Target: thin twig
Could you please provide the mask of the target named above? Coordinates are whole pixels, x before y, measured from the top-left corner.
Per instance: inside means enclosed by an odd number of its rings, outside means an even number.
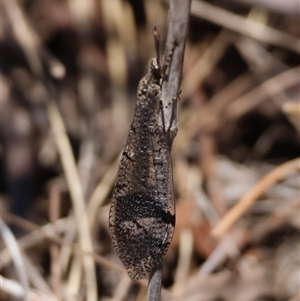
[[[170,145],[171,145],[178,129],[177,114],[177,106],[182,73],[183,60],[185,48],[186,39],[188,31],[190,10],[190,0],[183,1],[179,0],[172,0],[169,5],[168,28],[164,57],[168,59],[175,42],[177,46],[171,59],[169,70],[167,71],[168,75],[162,85],[162,99],[164,111],[164,118],[166,129],[164,130],[169,131]]]
[[[168,59],[170,54],[175,45],[176,48],[171,58],[170,66],[168,66],[167,75],[164,79],[162,86],[162,100],[164,121],[165,129],[169,138],[169,145],[171,146],[178,129],[177,116],[177,106],[182,73],[183,60],[186,40],[188,30],[190,10],[190,0],[183,1],[181,0],[171,0],[169,4],[168,25],[168,31],[166,41],[164,58]],[[150,274],[147,298],[148,301],[159,301],[161,297],[162,269],[162,263],[159,263]]]
[[[161,300],[161,296],[162,276],[162,270],[163,270],[162,266],[162,262],[160,262],[152,271],[149,277],[149,282],[147,296],[147,301],[157,301]]]
[[[260,180],[249,192],[244,195],[241,199],[222,219],[215,227],[212,232],[212,235],[219,238],[223,236],[232,226],[249,208],[263,193],[275,183],[290,174],[300,169],[300,157],[287,162],[277,167],[271,171]]]

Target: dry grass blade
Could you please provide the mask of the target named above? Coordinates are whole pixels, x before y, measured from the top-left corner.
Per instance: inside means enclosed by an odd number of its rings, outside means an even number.
[[[273,97],[289,88],[299,84],[299,78],[298,76],[300,71],[300,67],[296,67],[287,70],[265,81],[261,85],[242,96],[235,100],[232,104],[228,105],[224,112],[229,119],[236,118],[248,112],[256,106],[260,104],[262,100],[268,97]]]
[[[88,203],[87,209],[87,213],[89,218],[89,222],[91,226],[92,227],[97,216],[97,213],[99,208],[103,203],[108,195],[114,183],[119,163],[119,158],[117,158],[114,163],[110,166],[108,170],[103,177],[101,181],[97,186],[94,191]]]
[[[60,249],[58,245],[56,244],[52,244],[50,248],[51,266],[51,284],[52,286],[58,301],[59,301],[63,300],[61,291],[62,289],[62,271],[59,258],[60,253]],[[60,195],[59,190],[55,187],[53,187],[50,192],[49,214],[49,218],[52,223],[54,223],[59,219],[59,215]]]
[[[207,105],[188,120],[186,125],[187,129],[185,134],[189,137],[193,137],[199,130],[204,129],[211,131],[220,129],[228,121],[233,121],[252,110],[270,97],[275,96],[285,90],[298,84],[299,80],[298,76],[300,69],[299,67],[294,67],[283,72],[265,81],[261,84],[243,95],[237,98],[229,103],[228,99],[222,99],[216,96],[216,102],[213,101]]]
[[[50,123],[54,137],[61,159],[62,164],[69,187],[73,203],[75,215],[76,223],[78,227],[79,239],[82,251],[93,253],[93,247],[89,227],[82,188],[72,151],[61,116],[54,102],[49,102],[47,108]],[[85,271],[88,301],[97,301],[97,290],[96,281],[95,266],[92,258],[88,257],[84,257],[83,262]]]
[[[282,106],[282,111],[288,115],[291,115],[300,116],[300,104],[296,102],[291,101],[286,103]]]
[[[22,286],[24,301],[28,301],[30,300],[29,293],[29,282],[28,278],[27,271],[24,264],[20,249],[16,240],[14,236],[11,231],[3,220],[0,217],[0,224],[1,234],[4,241],[10,253],[15,266],[15,268]]]
[[[54,293],[51,289],[49,284],[43,277],[40,272],[38,267],[31,260],[27,255],[28,254],[24,254],[23,257],[25,268],[27,272],[30,284],[36,289],[40,292],[50,297],[54,298],[55,294]]]
[[[26,300],[26,294],[23,287],[17,282],[6,278],[1,275],[0,276],[1,290],[6,293],[13,298],[21,299],[22,300]],[[56,301],[56,298],[52,296],[49,296],[43,293],[38,291],[34,291],[30,290],[29,293],[29,300],[32,301],[41,301],[39,300],[48,301]]]
[[[11,223],[18,225],[21,229],[25,229],[28,231],[32,231],[30,234],[26,235],[18,240],[18,244],[21,249],[25,250],[33,247],[41,243],[46,239],[52,240],[57,243],[62,243],[60,237],[56,236],[56,233],[64,233],[67,223],[67,219],[63,219],[57,220],[56,224],[47,224],[41,227],[19,217],[13,215],[7,212],[3,212],[4,219]],[[8,249],[3,249],[0,254],[1,259],[0,264],[1,269],[8,265],[12,259]]]
[[[226,28],[236,31],[244,35],[247,35],[262,42],[268,43],[274,45],[291,50],[297,53],[300,53],[300,40],[297,38],[285,33],[249,19],[244,18],[223,9],[217,7],[206,2],[198,1],[193,0],[192,5],[191,11],[193,15],[202,18]]]
[[[1,275],[0,274],[1,291],[2,291],[13,297],[18,298],[23,298],[23,300],[29,300],[27,295],[26,294],[22,285],[21,285],[17,282],[6,278]]]
[[[249,208],[264,192],[274,184],[282,179],[288,175],[300,169],[300,158],[296,158],[277,167],[271,171],[266,175],[245,195],[238,202],[234,207],[229,210],[229,211],[214,228],[212,232],[212,235],[218,238],[222,237],[232,226]]]
[[[34,72],[34,73],[38,75],[42,74],[42,65],[38,55],[39,41],[34,33],[28,25],[19,6],[17,5],[16,1],[5,0],[2,2],[5,10],[12,22],[11,22],[13,29],[14,34],[23,49],[31,68]]]
[[[232,236],[225,236],[219,244],[214,250],[203,264],[199,270],[198,274],[201,275],[208,275],[214,271],[227,257],[231,257],[231,259],[233,259],[237,258],[240,254],[239,250],[234,242]]]
[[[193,236],[190,229],[183,229],[180,234],[180,239],[179,256],[178,265],[175,276],[174,284],[172,289],[172,293],[177,296],[181,296],[185,286],[188,276],[191,263],[192,254],[193,250]]]
[[[240,253],[238,248],[233,238],[229,235],[223,239],[223,240],[215,249],[210,255],[202,266],[199,272],[201,274],[208,274],[212,272],[220,262],[226,258],[226,256],[234,260]],[[197,189],[194,193],[194,197],[195,201],[200,208],[203,213],[206,217],[212,227],[220,221],[220,217],[213,206],[206,196],[202,191],[197,191]]]
[[[80,242],[82,250],[92,253],[93,249],[87,218],[83,194],[73,154],[66,133],[62,119],[54,103],[48,103],[48,111],[49,119],[54,135],[58,150],[61,156],[62,163],[70,190],[74,207]],[[13,1],[5,1],[5,7],[14,25],[15,33],[20,43],[23,47],[32,70],[39,79],[43,78],[42,64],[39,55],[41,45],[35,34],[27,24],[23,15],[17,4]],[[87,290],[87,301],[97,301],[97,293],[95,267],[92,258],[85,257],[83,261],[85,270]],[[54,64],[49,64],[50,66]]]
[[[16,216],[7,212],[6,211],[4,215],[6,219],[22,228],[32,232],[18,240],[18,243],[21,249],[25,250],[33,247],[43,242],[43,238],[49,240],[61,245],[68,245],[74,253],[78,253],[82,256],[91,256],[95,262],[108,268],[116,270],[120,272],[120,273],[124,273],[126,271],[121,266],[113,263],[107,259],[97,254],[88,252],[84,252],[79,249],[77,244],[67,242],[58,236],[57,237],[57,233],[61,233],[65,232],[69,222],[67,218],[63,218],[58,220],[53,224],[47,224],[41,227],[33,223]],[[0,256],[2,260],[0,262],[0,268],[4,268],[11,260],[11,257],[7,249],[1,250]]]
[[[222,31],[208,47],[200,58],[185,77],[182,82],[182,91],[183,91],[181,96],[183,100],[184,100],[191,96],[201,84],[206,77],[210,74],[230,44],[233,40],[232,34],[230,34],[226,31]]]
[[[116,290],[115,291],[113,296],[112,301],[120,301],[124,300],[132,282],[128,275],[124,274],[123,274],[121,279]]]

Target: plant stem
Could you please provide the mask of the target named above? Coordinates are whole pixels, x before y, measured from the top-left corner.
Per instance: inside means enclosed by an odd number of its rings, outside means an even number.
[[[160,301],[161,299],[162,276],[162,270],[163,270],[162,266],[162,262],[155,266],[150,274],[149,279],[148,289],[147,296],[147,301]]]

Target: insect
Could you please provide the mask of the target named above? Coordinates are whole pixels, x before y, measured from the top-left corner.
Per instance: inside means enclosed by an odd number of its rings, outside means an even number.
[[[150,60],[148,73],[139,81],[137,93],[137,103],[131,127],[122,153],[116,182],[113,193],[109,217],[109,227],[112,238],[112,242],[117,254],[127,270],[129,276],[133,279],[140,279],[148,277],[152,269],[161,262],[170,245],[173,236],[175,225],[175,208],[173,186],[173,180],[170,143],[168,143],[168,134],[166,130],[161,99],[161,88],[168,62],[170,62],[175,48],[175,44],[164,66],[160,67],[159,54],[159,40],[155,25],[154,34],[156,45],[157,57]]]

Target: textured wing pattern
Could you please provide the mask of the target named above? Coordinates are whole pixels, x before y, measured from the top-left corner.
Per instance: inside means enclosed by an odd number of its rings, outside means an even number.
[[[168,249],[173,235],[175,224],[175,209],[173,189],[172,166],[170,152],[165,133],[161,123],[162,113],[160,109],[160,83],[154,80],[153,76],[150,71],[140,82],[138,89],[137,102],[135,113],[123,151],[112,199],[109,220],[109,226],[112,237],[113,246],[131,278],[136,279],[146,278],[154,266],[161,262],[164,255]]]

